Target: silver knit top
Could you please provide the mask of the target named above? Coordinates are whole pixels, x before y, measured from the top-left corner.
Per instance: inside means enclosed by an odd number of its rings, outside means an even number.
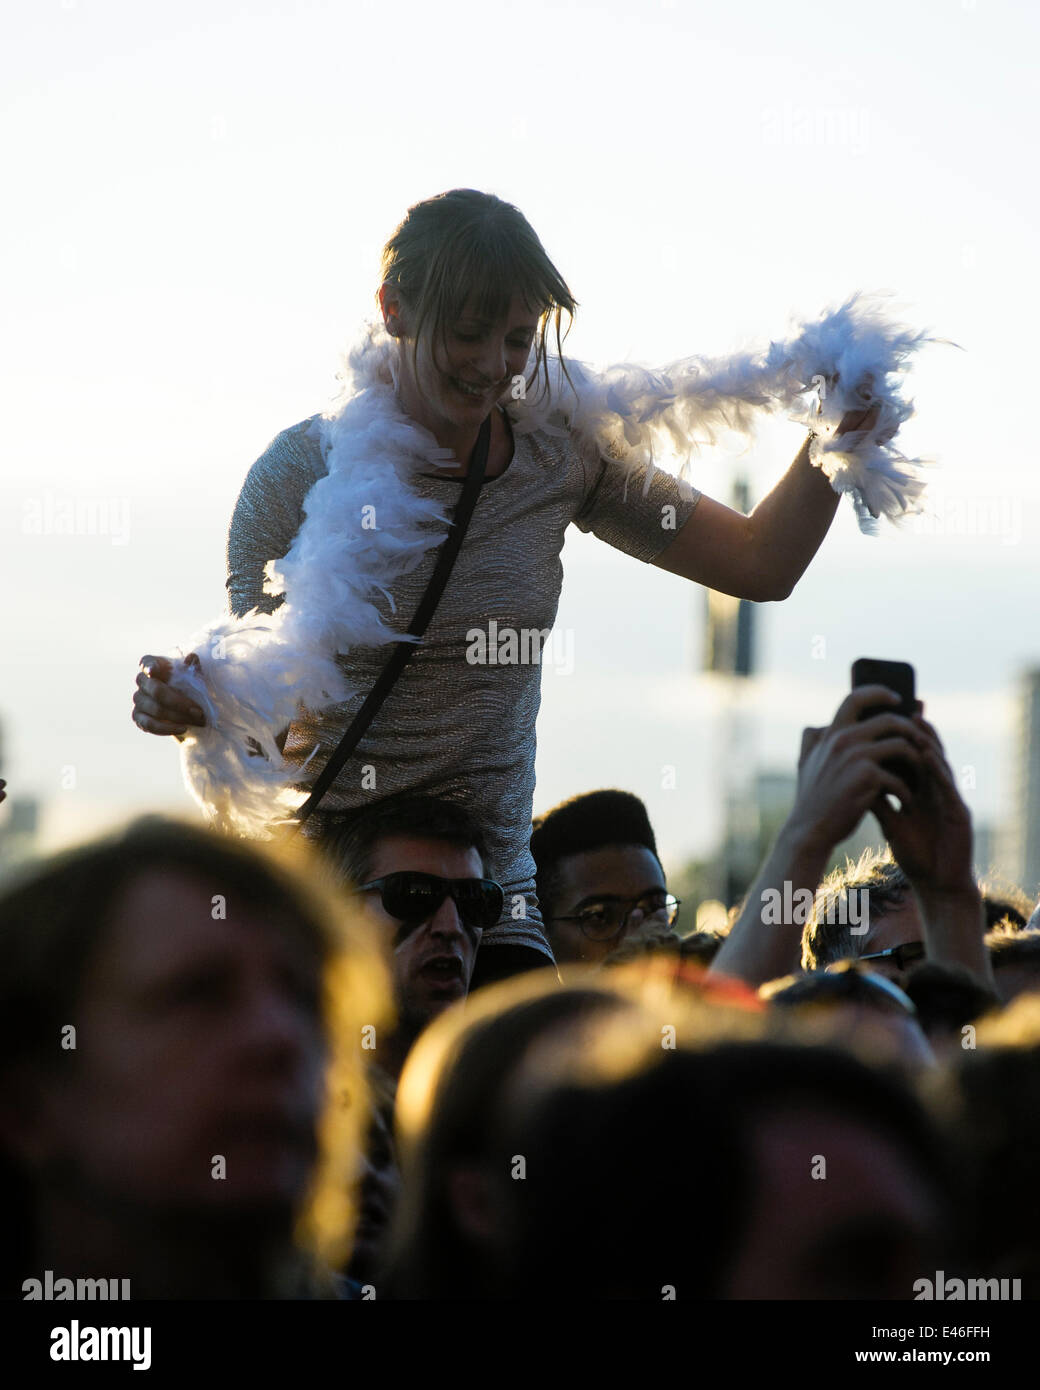
[[[506,892],[503,919],[483,937],[482,949],[497,943],[533,947],[552,957],[542,932],[529,844],[535,777],[535,723],[540,701],[539,641],[529,634],[553,627],[563,578],[560,556],[568,523],[647,563],[672,541],[702,494],[665,472],[655,472],[644,494],[645,475],[608,459],[589,466],[569,439],[538,430],[515,436],[513,457],[503,473],[484,482],[458,559],[426,634],[358,747],[324,797],[319,812],[351,809],[402,792],[440,796],[466,805],[486,827],[494,874]],[[227,543],[229,609],[234,616],[273,611],[282,600],[263,594],[265,564],[286,554],[303,520],[303,499],[325,471],[318,415],[281,432],[250,469],[233,512]],[[392,645],[354,649],[339,660],[357,696],[317,717],[304,715],[291,727],[284,755],[300,764],[320,745],[298,784],[311,785],[390,656]],[[383,594],[376,598],[380,611],[395,631],[406,632],[436,563],[435,545],[413,571],[393,586],[394,612]],[[415,492],[453,507],[463,482],[430,474],[414,479]],[[487,650],[500,661],[481,665],[474,631],[496,636]]]

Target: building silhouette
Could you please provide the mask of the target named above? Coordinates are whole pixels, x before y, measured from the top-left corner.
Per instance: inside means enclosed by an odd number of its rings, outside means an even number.
[[[1015,772],[1014,815],[1008,834],[1014,876],[1020,887],[1035,900],[1040,894],[1040,668],[1034,668],[1023,673],[1020,684],[1014,758]]]

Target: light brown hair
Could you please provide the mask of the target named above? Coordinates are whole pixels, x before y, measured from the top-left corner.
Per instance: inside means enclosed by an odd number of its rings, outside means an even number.
[[[551,388],[546,353],[546,331],[550,321],[555,324],[556,354],[562,358],[561,315],[568,314],[568,332],[577,304],[528,221],[517,208],[493,195],[470,189],[455,189],[413,205],[382,250],[381,281],[398,291],[414,315],[412,353],[414,370],[417,345],[425,332],[436,364],[436,350],[443,345],[446,328],[461,316],[471,296],[478,315],[496,323],[508,313],[513,291],[519,292],[532,310],[540,314],[535,340],[535,371],[527,386],[532,388],[541,367],[546,393]]]

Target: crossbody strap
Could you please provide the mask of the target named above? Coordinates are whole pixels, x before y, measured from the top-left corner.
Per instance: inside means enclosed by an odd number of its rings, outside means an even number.
[[[473,513],[485,473],[490,441],[491,419],[490,414],[482,425],[463,489],[454,511],[448,536],[439,549],[435,567],[408,631],[417,638],[422,638],[432,618],[450,576]],[[414,652],[418,642],[399,641],[372,689],[315,782],[308,798],[295,814],[300,827],[313,812],[362,738]]]

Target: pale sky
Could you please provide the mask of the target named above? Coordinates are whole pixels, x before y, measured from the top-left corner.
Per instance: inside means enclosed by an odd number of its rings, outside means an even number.
[[[909,380],[918,413],[900,437],[905,452],[936,459],[933,522],[863,538],[847,501],[814,564],[789,601],[760,609],[762,679],[745,695],[751,742],[764,767],[793,767],[803,723],[828,723],[860,654],[908,660],[979,820],[999,818],[1011,798],[1012,687],[1020,669],[1040,663],[1038,513],[1033,377],[1038,313],[1035,65],[1040,12],[1026,0],[880,0],[876,3],[731,3],[486,4],[268,3],[23,0],[6,6],[2,47],[3,463],[4,656],[0,700],[9,791],[45,799],[44,841],[55,844],[138,807],[191,810],[175,743],[138,733],[129,716],[139,656],[172,649],[224,608],[224,538],[235,496],[251,463],[279,430],[327,406],[340,352],[373,309],[380,249],[411,203],[458,185],[498,193],[525,212],[581,304],[566,351],[592,362],[726,352],[777,338],[859,290],[892,290],[901,317],[959,345],[927,348]],[[704,592],[571,530],[559,627],[574,634],[574,673],[544,672],[536,811],[592,786],[623,785],[646,798],[667,861],[709,849],[715,832],[723,696],[697,672]],[[778,478],[801,442],[796,426],[776,423],[746,456],[758,498]],[[729,501],[731,459],[706,453],[693,480],[707,493]],[[60,535],[46,520],[73,504],[104,519],[103,534]],[[675,790],[662,788],[663,767],[676,768]]]

